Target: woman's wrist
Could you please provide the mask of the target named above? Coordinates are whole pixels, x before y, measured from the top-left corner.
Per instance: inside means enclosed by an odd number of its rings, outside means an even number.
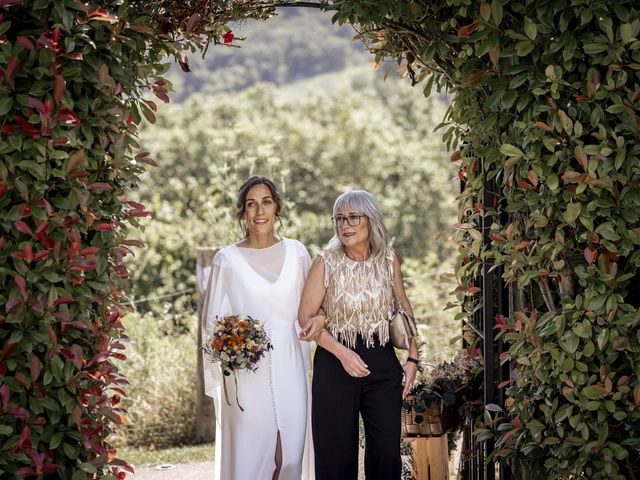
[[[406,360],[406,362],[410,363],[414,363],[417,367],[419,364],[419,359],[411,356],[409,356]]]

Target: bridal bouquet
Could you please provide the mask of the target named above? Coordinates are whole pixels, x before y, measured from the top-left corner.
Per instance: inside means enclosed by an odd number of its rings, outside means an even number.
[[[226,402],[230,406],[226,384],[226,377],[233,373],[236,387],[236,402],[239,408],[244,411],[237,398],[237,381],[236,372],[244,369],[255,372],[258,362],[266,352],[273,348],[265,330],[261,324],[250,316],[242,317],[235,315],[229,315],[216,320],[212,333],[202,348],[213,363],[219,363],[223,376],[223,385]]]

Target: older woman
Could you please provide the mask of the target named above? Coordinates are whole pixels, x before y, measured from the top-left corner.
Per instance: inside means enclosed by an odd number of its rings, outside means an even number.
[[[404,290],[399,260],[390,245],[381,210],[374,196],[367,191],[355,190],[342,194],[335,202],[333,212],[334,237],[330,240],[327,250],[319,254],[311,267],[302,295],[298,316],[303,331],[300,337],[304,340],[316,340],[318,347],[315,354],[312,389],[312,429],[315,457],[315,473],[318,480],[356,480],[358,473],[358,454],[359,414],[363,419],[365,430],[365,473],[367,479],[399,479],[401,474],[400,443],[400,419],[402,399],[410,390],[416,375],[418,350],[415,338],[411,342],[408,361],[402,367],[389,340],[389,320],[395,303],[399,302],[407,313],[413,314]],[[402,385],[403,374],[405,378],[404,389]]]

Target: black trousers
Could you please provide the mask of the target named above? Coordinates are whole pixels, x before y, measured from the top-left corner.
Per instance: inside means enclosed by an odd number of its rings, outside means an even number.
[[[361,356],[371,373],[365,378],[352,377],[346,372],[337,357],[319,346],[315,352],[312,388],[312,431],[315,454],[315,472],[317,480],[356,480],[358,476],[358,465],[359,413],[362,417],[365,430],[365,474],[367,480],[399,480],[401,475],[400,440],[400,420],[402,401],[402,382],[403,370],[390,343],[381,347],[378,341],[371,349],[365,346],[362,338],[358,337],[357,345],[353,350]]]

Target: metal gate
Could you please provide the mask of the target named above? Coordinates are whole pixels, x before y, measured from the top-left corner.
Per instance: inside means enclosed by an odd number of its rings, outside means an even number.
[[[482,264],[481,276],[476,279],[476,286],[482,290],[482,308],[476,311],[473,318],[463,320],[463,327],[471,328],[480,339],[484,365],[483,394],[484,405],[493,404],[504,405],[504,391],[497,388],[500,382],[510,378],[510,362],[500,362],[500,355],[505,347],[501,341],[496,341],[494,327],[496,315],[501,314],[508,317],[512,310],[509,291],[503,279],[503,270],[501,266],[494,268],[493,262],[487,261]],[[509,468],[486,460],[494,446],[492,441],[477,441],[474,435],[474,419],[467,419],[464,427],[461,465],[462,479],[467,480],[510,480],[515,479]],[[502,197],[495,179],[489,179],[485,177],[482,201],[484,205],[497,207]],[[483,242],[486,246],[490,242],[489,233],[494,221],[499,221],[504,225],[508,219],[504,216],[497,219],[489,215],[484,215],[477,226],[483,234]]]

